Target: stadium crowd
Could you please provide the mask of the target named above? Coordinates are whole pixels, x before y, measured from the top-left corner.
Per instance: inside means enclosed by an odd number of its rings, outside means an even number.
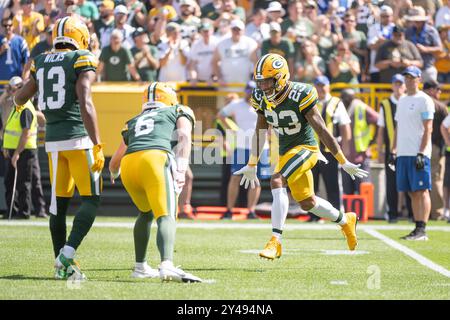
[[[436,113],[433,134],[433,198],[432,219],[448,219],[448,189],[450,185],[450,170],[444,182],[444,157],[450,159],[448,128],[446,101],[439,101],[440,86],[450,82],[450,0],[284,0],[278,1],[250,0],[118,0],[2,0],[0,4],[0,82],[19,76],[26,81],[30,74],[31,59],[52,47],[52,28],[57,19],[67,15],[76,16],[85,21],[91,33],[91,50],[99,59],[97,81],[169,81],[226,85],[230,83],[247,83],[251,80],[254,63],[264,54],[277,53],[288,61],[291,80],[312,83],[316,86],[326,119],[325,106],[333,104],[337,114],[331,113],[332,122],[339,127],[344,151],[351,161],[366,167],[370,152],[367,130],[369,123],[380,127],[377,143],[388,145],[391,139],[389,126],[395,112],[388,116],[384,104],[380,114],[357,99],[355,90],[343,90],[339,99],[332,102],[329,90],[330,84],[343,82],[351,84],[366,83],[392,83],[393,93],[391,100],[393,107],[400,96],[404,79],[398,76],[409,66],[420,68],[425,91],[434,99]],[[396,221],[398,214],[398,199],[388,199],[390,221]],[[344,193],[359,193],[359,186],[349,180],[344,182]],[[331,197],[338,198],[337,176],[334,186],[326,186]],[[379,152],[379,160],[387,165],[390,155],[387,147],[385,152]],[[9,90],[5,90],[0,102],[4,108],[8,102]],[[352,132],[348,140],[343,132],[344,127]],[[363,121],[348,121],[362,117]]]

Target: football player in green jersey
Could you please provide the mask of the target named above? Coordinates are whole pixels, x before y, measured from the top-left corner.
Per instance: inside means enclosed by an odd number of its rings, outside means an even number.
[[[273,198],[272,211],[272,237],[260,254],[264,258],[272,259],[281,257],[281,236],[288,209],[288,198],[286,190],[286,185],[290,188],[292,196],[301,206],[303,210],[313,213],[320,217],[327,218],[339,224],[347,239],[347,243],[350,250],[354,250],[357,244],[356,229],[357,216],[354,212],[344,213],[333,207],[329,202],[314,195],[314,189],[313,178],[311,170],[318,160],[325,160],[320,152],[314,135],[314,131],[339,162],[344,170],[354,178],[366,177],[369,173],[361,169],[356,165],[348,162],[341,150],[339,145],[327,128],[316,106],[318,100],[316,89],[308,84],[289,81],[289,69],[286,61],[282,56],[275,54],[266,54],[255,64],[254,77],[258,87],[253,91],[252,104],[258,114],[258,119],[253,140],[251,156],[247,166],[234,174],[243,174],[241,185],[254,187],[259,182],[256,176],[256,164],[266,138],[265,134],[259,134],[261,130],[266,130],[270,125],[277,131],[279,143],[279,154],[271,181],[271,186]]]
[[[31,78],[15,96],[15,104],[21,105],[38,92],[38,104],[46,118],[46,150],[49,156],[50,176],[52,188],[50,227],[55,257],[55,278],[65,278],[73,275],[72,279],[85,279],[78,264],[74,259],[75,252],[93,224],[100,201],[100,193],[102,188],[101,173],[104,163],[103,147],[100,138],[96,113],[91,96],[91,85],[95,80],[95,72],[97,65],[97,59],[88,49],[90,36],[86,25],[75,17],[63,17],[56,22],[52,34],[54,49],[36,57],[31,65]],[[81,205],[75,217],[69,237],[66,240],[66,213],[76,185],[81,198]]]
[[[176,94],[172,88],[160,82],[152,82],[144,93],[145,102],[142,113],[128,121],[122,133],[123,141],[111,159],[109,167],[111,174],[112,182],[121,174],[122,183],[140,212],[134,227],[135,261],[135,267],[132,277],[139,278],[150,278],[159,277],[164,281],[193,282],[201,282],[201,279],[178,268],[173,265],[173,257],[176,227],[177,197],[183,186],[191,149],[191,132],[195,122],[195,118],[191,109],[185,106],[179,105]],[[160,253],[161,261],[159,272],[148,265],[146,259],[146,255],[152,220],[155,219],[158,226],[157,233],[157,246]],[[172,142],[178,142],[173,153]]]

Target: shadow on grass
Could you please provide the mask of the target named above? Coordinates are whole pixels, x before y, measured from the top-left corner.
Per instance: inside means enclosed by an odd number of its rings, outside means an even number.
[[[39,277],[35,276],[17,275],[11,275],[7,276],[0,276],[0,280],[39,280],[41,281],[56,280],[52,277]]]

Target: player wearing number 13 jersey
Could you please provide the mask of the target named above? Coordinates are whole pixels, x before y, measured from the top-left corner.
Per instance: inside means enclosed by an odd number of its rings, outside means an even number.
[[[272,237],[260,254],[263,258],[273,259],[281,257],[281,234],[287,214],[289,201],[286,190],[286,185],[290,188],[292,196],[301,206],[303,210],[311,212],[321,217],[327,218],[340,224],[347,239],[347,243],[350,250],[354,250],[357,244],[356,231],[356,213],[343,213],[333,207],[329,202],[314,195],[314,184],[311,170],[318,161],[320,154],[314,135],[314,129],[320,139],[336,158],[342,166],[344,170],[352,176],[362,177],[368,174],[355,165],[347,161],[336,141],[328,130],[316,106],[318,99],[316,89],[311,85],[289,81],[289,70],[286,60],[278,54],[267,54],[260,58],[254,68],[254,76],[257,86],[253,93],[251,102],[258,115],[250,160],[246,167],[234,174],[243,174],[241,184],[252,185],[259,183],[255,174],[258,157],[265,141],[265,135],[256,133],[271,126],[278,132],[279,148],[279,158],[271,182],[273,200],[271,217],[272,221]]]
[[[182,282],[200,282],[199,278],[187,273],[173,265],[173,256],[176,225],[177,194],[181,191],[184,181],[191,149],[191,132],[195,122],[194,114],[189,107],[179,105],[176,94],[172,88],[160,82],[153,82],[145,89],[143,110],[140,114],[128,121],[122,133],[123,141],[111,159],[109,167],[111,174],[112,182],[121,174],[122,183],[140,212],[134,227],[135,258],[136,264],[132,277],[143,278],[161,277],[162,280],[172,280]],[[157,244],[161,259],[159,274],[146,263],[146,254],[150,233],[151,222],[154,218],[158,226],[157,233]],[[172,151],[172,142],[176,142],[175,152]]]
[[[50,176],[52,188],[52,196],[50,208],[50,228],[55,256],[55,278],[65,278],[69,276],[85,278],[74,258],[75,252],[93,224],[99,204],[102,184],[101,173],[104,163],[104,159],[95,110],[91,96],[91,84],[95,79],[97,61],[93,54],[87,50],[90,38],[88,29],[82,21],[72,17],[63,17],[56,22],[52,35],[54,47],[52,51],[44,53],[36,57],[31,66],[31,80],[15,95],[15,103],[21,104],[38,92],[38,104],[46,118],[46,150],[49,156]],[[67,240],[66,238],[66,214],[75,186],[81,196],[82,202],[74,220],[72,230]]]

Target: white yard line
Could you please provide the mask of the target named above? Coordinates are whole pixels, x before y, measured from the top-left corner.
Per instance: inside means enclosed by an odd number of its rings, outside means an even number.
[[[426,267],[443,275],[450,279],[450,271],[426,258],[415,251],[403,245],[380,233],[373,228],[368,228],[364,227],[363,230],[370,235],[382,241],[391,247],[400,251],[406,255],[412,258],[418,262]]]
[[[271,229],[270,220],[265,223],[248,223],[230,222],[226,223],[216,222],[194,222],[190,223],[180,222],[177,224],[177,228],[192,229]],[[288,223],[283,230],[339,230],[338,226],[334,224],[290,224]],[[404,230],[411,230],[412,227],[408,225],[370,225],[358,224],[358,230],[395,230],[399,231]],[[48,227],[48,221],[24,221],[14,220],[10,221],[4,220],[0,220],[0,227],[7,226],[27,226]],[[95,222],[93,227],[106,228],[127,228],[129,229],[134,227],[134,222]],[[450,226],[427,226],[427,231],[437,231],[450,232]],[[66,223],[70,226],[72,222]]]

